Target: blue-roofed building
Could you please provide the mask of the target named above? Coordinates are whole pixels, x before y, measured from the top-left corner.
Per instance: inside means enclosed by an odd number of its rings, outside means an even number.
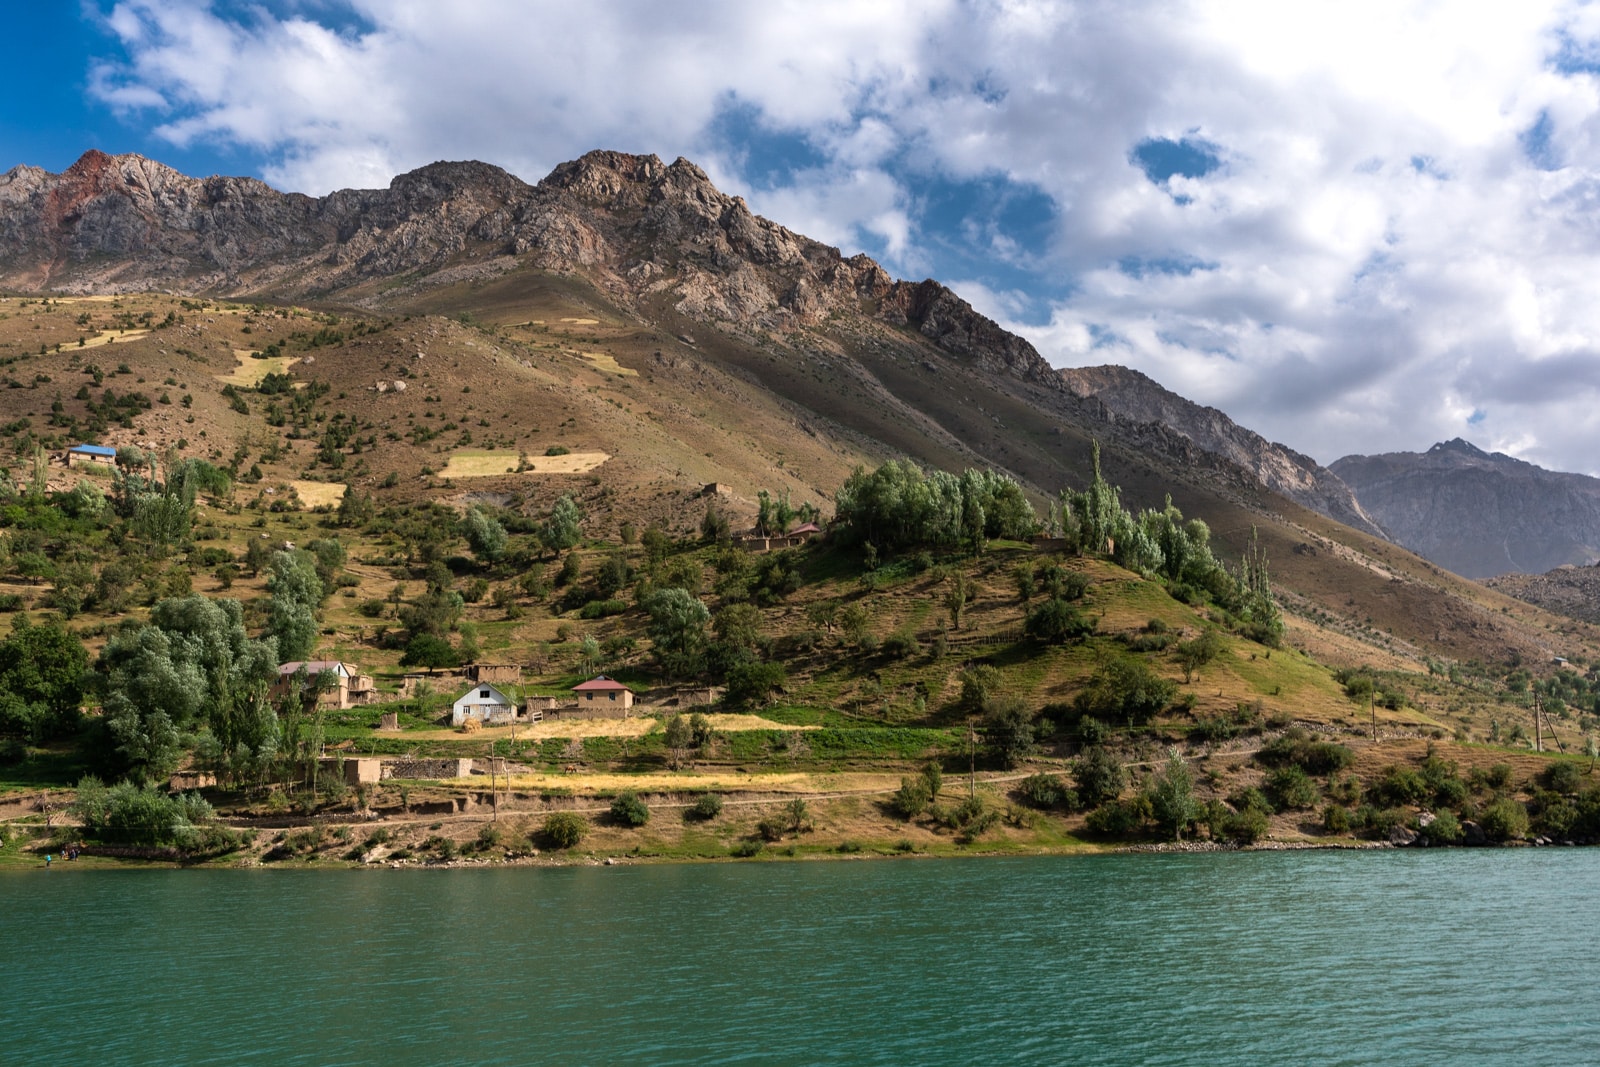
[[[116,449],[107,446],[84,444],[79,444],[67,449],[67,460],[68,466],[72,466],[75,462],[80,461],[111,465],[115,465],[116,455]]]

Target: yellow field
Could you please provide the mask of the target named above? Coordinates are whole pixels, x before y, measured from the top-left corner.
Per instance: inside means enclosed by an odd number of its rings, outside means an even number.
[[[234,349],[233,353],[237,361],[237,366],[231,374],[224,376],[218,376],[220,381],[239,387],[254,388],[270,373],[286,373],[289,366],[298,361],[298,357],[285,356],[262,359],[251,358],[251,350]]]
[[[148,335],[150,331],[146,329],[136,329],[134,330],[116,330],[108,331],[86,339],[82,345],[63,346],[63,348],[91,348],[116,343],[136,340]]]
[[[579,352],[578,355],[586,362],[597,369],[623,376],[637,376],[637,371],[622,366],[609,354],[593,352]]]
[[[446,478],[495,476],[516,472],[519,462],[518,453],[500,451],[465,450],[453,453],[440,475]],[[611,457],[605,452],[574,452],[560,456],[528,456],[528,469],[522,473],[583,473],[595,469]]]
[[[324,505],[339,506],[347,487],[341,483],[326,483],[295,480],[290,482],[305,507],[312,508]]]
[[[484,727],[472,732],[471,737],[487,740],[509,740],[514,733],[517,740],[535,740],[553,737],[573,738],[594,737],[642,737],[660,726],[659,719],[651,715],[639,715],[625,719],[586,719],[554,720],[531,724]],[[732,714],[707,714],[712,729],[725,732],[757,730],[812,730],[815,726],[788,726],[754,715]],[[463,735],[460,730],[452,728],[422,731],[407,731],[404,737],[420,740],[459,740]]]
[[[559,320],[563,323],[578,325],[597,325],[599,320],[592,318],[581,318],[567,317]]]

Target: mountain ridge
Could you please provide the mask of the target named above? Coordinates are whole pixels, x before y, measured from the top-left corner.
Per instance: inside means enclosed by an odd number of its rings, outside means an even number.
[[[1564,565],[1584,565],[1600,557],[1600,479],[1580,474],[1551,471],[1504,454],[1487,452],[1461,438],[1435,444],[1426,451],[1345,456],[1330,466],[1399,543],[1468,578],[1486,578],[1509,573],[1542,574]]]

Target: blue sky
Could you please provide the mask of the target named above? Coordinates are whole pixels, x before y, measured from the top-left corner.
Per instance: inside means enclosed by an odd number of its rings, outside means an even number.
[[[23,162],[61,171],[88,147],[149,155],[191,174],[246,173],[303,193],[386,184],[394,174],[440,159],[485,159],[534,182],[558,163],[598,147],[689,157],[759,212],[849,252],[867,251],[900,277],[938,276],[1060,365],[1120,362],[1327,463],[1348,452],[1417,449],[1457,436],[1555,468],[1595,472],[1600,453],[1600,11],[1578,2],[1076,2],[1068,0],[699,0],[695,3],[519,0],[57,0],[12,5],[0,52],[14,89],[0,105],[0,168]]]

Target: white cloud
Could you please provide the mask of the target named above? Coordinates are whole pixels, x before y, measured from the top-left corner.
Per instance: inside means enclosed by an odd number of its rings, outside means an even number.
[[[92,89],[113,108],[145,115],[173,143],[218,142],[255,152],[269,181],[308,192],[385,184],[393,174],[441,158],[486,158],[530,180],[595,146],[690,156],[760,212],[847,250],[882,249],[892,270],[914,276],[940,268],[944,246],[961,242],[964,258],[945,268],[968,278],[975,304],[1012,322],[1055,362],[1121,361],[1327,462],[1346,452],[1419,448],[1457,434],[1562,469],[1592,469],[1600,384],[1600,80],[1581,66],[1600,64],[1600,10],[1577,2],[1112,3],[1021,0],[657,4],[610,0],[574,5],[506,0],[325,0],[225,16],[204,0],[121,0],[107,16],[128,61],[97,67]],[[991,217],[943,218],[929,180],[1002,182],[1043,193],[1055,209],[1046,241],[1030,245]],[[1214,146],[1222,165],[1207,175],[1152,184],[1129,157],[1144,138],[1189,139]],[[761,157],[760,133],[803,141],[815,155],[786,170]],[[748,115],[755,138],[743,147],[720,124],[731,110]],[[1533,128],[1546,140],[1538,166],[1527,157]]]

